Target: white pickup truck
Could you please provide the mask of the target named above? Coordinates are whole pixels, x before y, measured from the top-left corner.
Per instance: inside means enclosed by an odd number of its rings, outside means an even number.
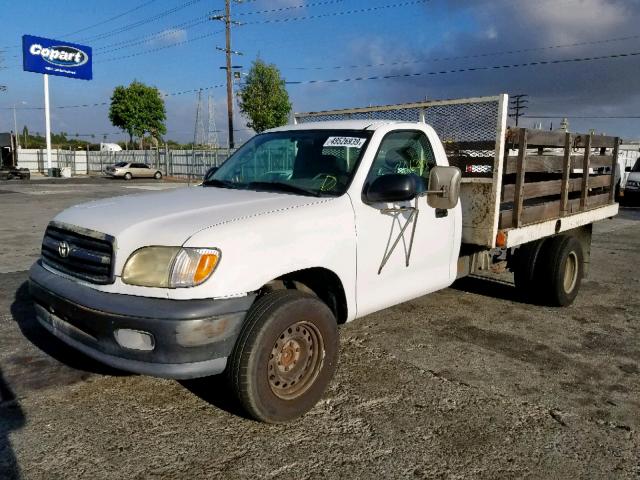
[[[225,373],[240,402],[252,417],[267,422],[284,422],[302,415],[319,400],[334,373],[338,357],[338,325],[449,286],[459,277],[484,270],[514,270],[516,286],[534,300],[561,306],[573,302],[589,261],[591,223],[617,214],[609,175],[590,175],[595,164],[615,165],[618,139],[506,128],[506,96],[298,114],[297,123],[256,135],[218,168],[208,173],[201,186],[100,200],[69,208],[54,218],[43,235],[42,256],[30,270],[30,285],[38,319],[52,334],[89,356],[114,367],[145,374],[182,379]],[[541,156],[544,147],[565,147],[565,156]],[[576,161],[584,173],[571,173]]]

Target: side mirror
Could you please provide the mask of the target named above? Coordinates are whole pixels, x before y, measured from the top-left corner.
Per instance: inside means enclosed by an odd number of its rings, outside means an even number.
[[[220,167],[214,166],[210,168],[209,168],[204,175],[203,179],[206,180],[210,178],[219,168]]]
[[[427,195],[427,201],[429,206],[436,209],[453,209],[458,203],[460,194],[461,172],[457,167],[436,166],[431,169],[429,179],[429,185]]]
[[[414,200],[418,193],[416,177],[412,175],[394,174],[390,174],[381,176],[374,180],[366,192],[366,200],[370,203],[377,203],[379,202],[386,203]]]
[[[628,166],[625,168],[625,172],[631,172],[631,168],[632,167]]]

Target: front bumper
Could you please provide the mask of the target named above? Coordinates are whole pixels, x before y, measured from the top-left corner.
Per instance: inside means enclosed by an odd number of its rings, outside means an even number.
[[[119,369],[155,376],[180,379],[195,378],[222,373],[237,338],[246,313],[255,298],[253,294],[238,298],[215,300],[211,299],[175,300],[106,293],[50,272],[38,262],[30,269],[30,289],[39,322],[54,335],[72,347],[101,362]],[[116,341],[115,330],[124,329],[151,334],[154,340],[153,350],[148,351],[125,348]]]

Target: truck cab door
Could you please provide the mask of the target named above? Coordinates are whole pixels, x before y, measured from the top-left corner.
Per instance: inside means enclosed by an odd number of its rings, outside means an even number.
[[[386,134],[382,140],[367,175],[360,198],[352,198],[355,212],[357,240],[357,294],[358,316],[362,316],[443,288],[451,284],[455,278],[457,257],[459,250],[459,232],[456,238],[456,225],[459,221],[459,206],[452,210],[437,210],[428,206],[426,195],[420,195],[412,200],[390,204],[370,202],[367,198],[367,190],[376,179],[384,175],[399,174],[419,176],[418,183],[423,192],[427,190],[430,169],[436,165],[448,165],[444,151],[433,130],[429,135],[423,130],[396,130]],[[438,155],[434,154],[433,144],[437,147]]]

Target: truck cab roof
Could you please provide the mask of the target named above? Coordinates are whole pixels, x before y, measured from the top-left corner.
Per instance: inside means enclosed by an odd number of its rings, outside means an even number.
[[[373,131],[384,126],[391,125],[399,125],[406,124],[415,127],[416,122],[402,122],[387,120],[372,120],[350,120],[330,121],[308,122],[297,124],[291,124],[267,130],[265,133],[298,130],[366,130]]]

